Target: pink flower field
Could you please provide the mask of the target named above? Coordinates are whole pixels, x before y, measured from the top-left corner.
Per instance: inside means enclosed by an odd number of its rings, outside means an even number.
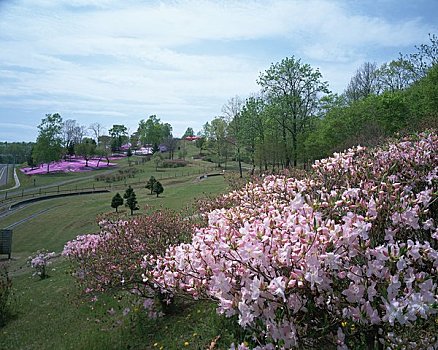
[[[95,170],[99,168],[104,168],[116,166],[116,163],[111,163],[107,164],[106,160],[104,159],[100,161],[100,163],[98,159],[92,159],[88,161],[88,167],[85,166],[86,162],[83,158],[75,158],[68,161],[51,162],[49,167],[50,173],[59,173],[78,172],[82,172]],[[47,174],[47,164],[41,164],[40,166],[35,168],[26,167],[20,169],[24,174],[29,175],[36,175]]]

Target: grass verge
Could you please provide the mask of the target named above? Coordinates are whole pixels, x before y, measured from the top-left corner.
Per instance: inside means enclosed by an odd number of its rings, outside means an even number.
[[[66,242],[79,234],[90,233],[98,230],[95,220],[97,214],[109,211],[113,193],[106,194],[61,198],[36,203],[24,208],[1,220],[0,227],[5,227],[21,220],[26,220],[14,228],[13,237],[13,259],[11,265],[14,293],[13,312],[14,316],[0,331],[0,349],[160,349],[207,349],[213,341],[218,341],[214,349],[226,349],[232,341],[236,327],[232,322],[216,314],[214,305],[209,302],[195,302],[179,301],[171,314],[157,320],[146,319],[141,313],[133,313],[119,325],[107,320],[107,310],[112,307],[118,310],[123,310],[123,301],[106,296],[92,306],[78,299],[74,279],[70,276],[68,263],[62,258],[57,258],[49,268],[49,278],[42,280],[31,276],[32,272],[24,263],[30,253],[43,248],[53,251],[60,252]],[[153,207],[162,206],[180,210],[194,198],[205,193],[216,193],[224,191],[226,186],[222,176],[217,176],[200,181],[187,177],[163,180],[165,191],[159,198],[149,195],[147,190],[143,186],[135,188],[141,208],[146,204]],[[32,217],[36,212],[41,214]]]

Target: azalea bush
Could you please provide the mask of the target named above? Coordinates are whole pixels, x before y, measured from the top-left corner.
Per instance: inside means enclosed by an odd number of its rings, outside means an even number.
[[[32,255],[28,257],[27,262],[28,265],[32,267],[35,271],[32,276],[38,276],[41,278],[39,279],[44,279],[48,277],[47,266],[51,264],[51,259],[52,259],[56,256],[56,252],[49,252],[46,250],[38,250],[37,252]]]
[[[238,322],[251,336],[252,347],[259,349],[320,348],[357,349],[363,348],[432,349],[438,347],[438,233],[437,229],[438,139],[436,133],[430,132],[392,143],[377,149],[354,148],[314,163],[312,174],[299,179],[282,176],[267,176],[262,183],[250,183],[242,190],[232,192],[226,198],[227,208],[213,209],[208,214],[208,226],[195,229],[191,242],[170,246],[163,256],[145,253],[143,264],[143,280],[168,293],[189,295],[195,299],[208,298],[218,301],[218,311],[228,317],[238,317]],[[239,349],[249,348],[244,343]]]
[[[145,254],[155,257],[163,254],[169,245],[189,241],[192,230],[192,224],[179,213],[168,209],[152,211],[147,215],[138,216],[134,219],[121,219],[113,214],[106,215],[99,218],[100,232],[95,234],[81,235],[66,244],[62,254],[70,259],[75,278],[83,293],[90,296],[93,301],[97,295],[103,292],[127,292],[146,300],[142,301],[143,307],[153,314],[152,303],[146,299],[158,297],[160,301],[164,301],[159,289],[155,288],[153,283],[144,282],[142,276],[143,269],[141,265]],[[149,263],[143,261],[144,265]]]

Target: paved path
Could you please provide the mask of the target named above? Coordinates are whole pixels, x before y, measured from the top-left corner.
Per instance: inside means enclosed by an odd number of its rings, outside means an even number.
[[[6,185],[7,183],[8,174],[7,173],[8,169],[8,165],[6,164],[0,164],[0,186]]]
[[[20,183],[17,173],[17,169],[15,168],[14,167],[13,174],[15,182],[15,185],[13,187],[1,190],[0,191],[1,192],[9,191],[15,189],[19,188],[21,184]],[[1,174],[1,169],[0,171],[0,176]],[[4,172],[6,173],[6,169]],[[0,186],[2,185],[0,182]],[[4,167],[3,169],[5,169]]]
[[[17,226],[30,220],[56,207],[54,205],[53,207],[47,208],[37,212],[29,216],[14,223],[4,228],[8,229],[12,229]]]

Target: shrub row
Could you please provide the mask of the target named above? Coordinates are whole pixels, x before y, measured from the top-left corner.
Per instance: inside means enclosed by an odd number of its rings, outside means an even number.
[[[132,168],[129,168],[119,169],[117,173],[96,175],[95,177],[95,181],[103,181],[107,183],[122,181],[128,178],[133,178],[138,173],[143,171],[132,166]]]
[[[176,160],[163,160],[161,164],[161,167],[166,168],[173,168],[184,167],[188,165],[188,162],[184,160],[178,159]]]

